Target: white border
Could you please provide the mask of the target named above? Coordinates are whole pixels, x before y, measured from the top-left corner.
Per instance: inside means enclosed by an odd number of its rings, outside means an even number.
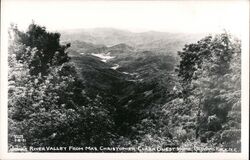
[[[6,0],[2,0],[1,3],[1,60],[0,73],[1,77],[0,82],[0,94],[1,92],[0,101],[1,105],[0,112],[0,120],[1,124],[0,135],[0,159],[26,159],[24,160],[33,159],[110,159],[114,159],[118,160],[123,159],[173,159],[184,160],[195,159],[216,159],[221,160],[225,159],[229,160],[242,159],[248,159],[249,155],[248,150],[249,152],[249,15],[242,15],[246,20],[246,24],[242,28],[242,33],[244,33],[242,36],[242,133],[242,153],[8,153],[7,150],[7,88],[8,84],[7,77],[7,41],[8,37],[7,30],[9,24],[6,24],[7,20],[6,10],[5,6]],[[250,2],[246,1],[246,9],[248,14],[249,8],[249,3]]]

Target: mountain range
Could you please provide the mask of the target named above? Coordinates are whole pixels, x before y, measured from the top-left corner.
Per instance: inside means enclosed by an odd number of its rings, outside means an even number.
[[[158,31],[138,32],[139,33],[116,29],[112,28],[95,28],[93,29],[84,29],[64,30],[60,32],[62,41],[73,42],[77,41],[89,43],[87,44],[90,48],[92,44],[99,45],[104,45],[108,47],[123,43],[128,45],[134,48],[138,51],[146,51],[144,50],[152,51],[157,53],[161,53],[170,54],[176,55],[176,52],[182,49],[185,44],[190,43],[194,43],[202,37],[204,37],[204,34],[198,33],[197,34],[179,33],[157,32]]]

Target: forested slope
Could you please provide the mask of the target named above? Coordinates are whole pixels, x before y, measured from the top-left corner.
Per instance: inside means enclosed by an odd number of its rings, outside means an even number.
[[[19,31],[16,26],[10,26],[9,51],[9,73],[8,77],[9,85],[8,117],[9,123],[9,147],[16,145],[14,135],[23,135],[26,141],[20,144],[27,147],[56,146],[87,146],[98,147],[102,146],[113,147],[117,146],[126,147],[151,147],[155,148],[178,147],[176,151],[191,152],[240,151],[241,115],[240,61],[241,45],[240,41],[226,33],[205,37],[197,42],[185,45],[177,58],[172,54],[174,45],[171,45],[170,51],[156,52],[147,49],[120,43],[109,46],[81,41],[72,41],[72,45],[60,43],[60,34],[48,32],[45,28],[32,23],[26,32]],[[128,42],[128,37],[123,34]]]

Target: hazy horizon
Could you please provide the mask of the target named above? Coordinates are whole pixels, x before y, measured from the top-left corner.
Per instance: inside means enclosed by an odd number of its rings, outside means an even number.
[[[89,32],[92,30],[94,30],[99,29],[104,31],[105,30],[115,30],[123,32],[129,32],[133,34],[148,33],[153,32],[157,33],[170,34],[178,34],[195,35],[202,35],[217,34],[222,33],[226,31],[228,33],[233,35],[237,37],[240,35],[231,31],[226,29],[226,28],[219,30],[215,32],[210,31],[198,32],[188,32],[178,31],[174,32],[157,30],[143,30],[145,29],[131,30],[122,28],[106,27],[102,27],[84,28],[76,28],[58,29],[51,29],[44,25],[36,22],[35,20],[34,23],[46,28],[48,31],[53,32],[63,33],[63,32],[67,33],[72,32],[72,33],[81,32]],[[13,24],[17,25],[18,29],[22,31],[27,31],[28,27],[32,22],[32,21],[28,24],[27,24],[26,28],[22,28],[20,29],[18,24],[10,22],[12,23],[9,24]]]

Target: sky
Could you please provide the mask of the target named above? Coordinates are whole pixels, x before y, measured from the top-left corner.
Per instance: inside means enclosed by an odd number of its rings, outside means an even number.
[[[224,29],[232,33],[240,34],[244,25],[248,19],[248,0],[239,0],[211,1],[205,0],[197,1],[179,1],[175,0],[171,1],[91,1],[85,1],[75,0],[71,1],[63,0],[9,0],[3,0],[3,4],[2,6],[4,10],[3,15],[8,23],[12,22],[18,25],[18,29],[25,30],[32,21],[33,19],[37,23],[43,25],[49,30],[79,29],[80,28],[98,28],[109,27],[129,30],[135,32],[151,31],[174,32],[196,33],[201,32],[220,32]]]

